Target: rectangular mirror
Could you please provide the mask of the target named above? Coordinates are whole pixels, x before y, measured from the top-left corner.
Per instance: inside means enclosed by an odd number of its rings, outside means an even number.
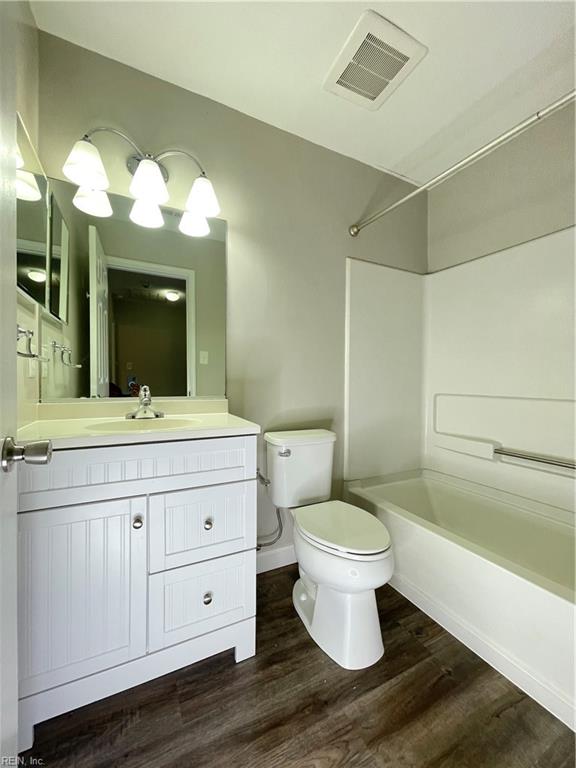
[[[140,385],[147,384],[155,397],[208,397],[225,396],[226,295],[226,221],[210,219],[210,234],[205,237],[188,237],[177,230],[181,212],[163,208],[164,227],[152,229],[136,225],[129,217],[134,200],[118,195],[108,194],[113,215],[105,218],[91,216],[77,209],[72,202],[78,188],[68,182],[49,179],[54,200],[52,220],[53,242],[50,255],[51,313],[67,322],[66,342],[71,351],[64,355],[52,344],[59,339],[49,328],[43,334],[43,346],[54,350],[48,376],[41,380],[42,400],[55,399],[49,377],[74,380],[75,390],[66,396],[101,398],[137,396]]]
[[[49,200],[47,179],[22,121],[18,115],[17,134],[18,147],[16,188],[17,202],[17,286],[42,306],[46,306],[49,290],[47,275],[49,211],[48,204]]]

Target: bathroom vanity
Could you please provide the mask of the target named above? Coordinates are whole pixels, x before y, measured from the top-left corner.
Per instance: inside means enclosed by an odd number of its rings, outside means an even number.
[[[256,498],[256,425],[225,413],[172,416],[145,425],[117,419],[72,419],[32,424],[19,433],[19,440],[52,437],[54,450],[51,462],[45,466],[22,466],[19,471],[19,600],[20,748],[31,747],[36,723],[139,684],[233,647],[237,663],[255,654]]]

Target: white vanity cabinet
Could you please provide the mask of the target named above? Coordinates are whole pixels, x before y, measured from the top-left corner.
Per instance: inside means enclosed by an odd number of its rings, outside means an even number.
[[[58,450],[46,467],[23,467],[19,477],[19,644],[21,749],[31,746],[34,724],[61,713],[112,694],[233,647],[237,662],[255,654],[256,512],[256,435],[241,436]]]

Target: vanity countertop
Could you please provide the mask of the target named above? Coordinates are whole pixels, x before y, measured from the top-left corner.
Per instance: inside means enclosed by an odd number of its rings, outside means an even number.
[[[26,443],[31,441],[51,439],[54,450],[140,443],[185,440],[260,434],[260,427],[256,424],[224,412],[225,413],[202,413],[168,414],[164,418],[154,419],[127,420],[123,417],[58,419],[50,419],[34,421],[18,430],[17,436],[19,442]]]

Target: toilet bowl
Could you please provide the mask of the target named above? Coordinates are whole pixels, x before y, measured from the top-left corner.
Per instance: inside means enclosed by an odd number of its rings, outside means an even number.
[[[293,589],[293,601],[297,612],[309,633],[322,650],[341,666],[347,669],[360,669],[370,666],[379,660],[384,652],[382,637],[374,590],[386,584],[393,572],[393,555],[387,530],[377,518],[361,509],[339,501],[331,501],[294,510],[294,543],[300,576]]]
[[[310,635],[325,653],[345,669],[362,669],[377,662],[384,650],[374,590],[385,584],[392,576],[394,564],[390,538],[384,525],[374,516],[362,509],[340,501],[329,501],[335,434],[329,430],[314,429],[266,433],[268,488],[272,501],[277,508],[290,510],[294,519],[294,543],[300,576],[293,589],[293,604]]]

